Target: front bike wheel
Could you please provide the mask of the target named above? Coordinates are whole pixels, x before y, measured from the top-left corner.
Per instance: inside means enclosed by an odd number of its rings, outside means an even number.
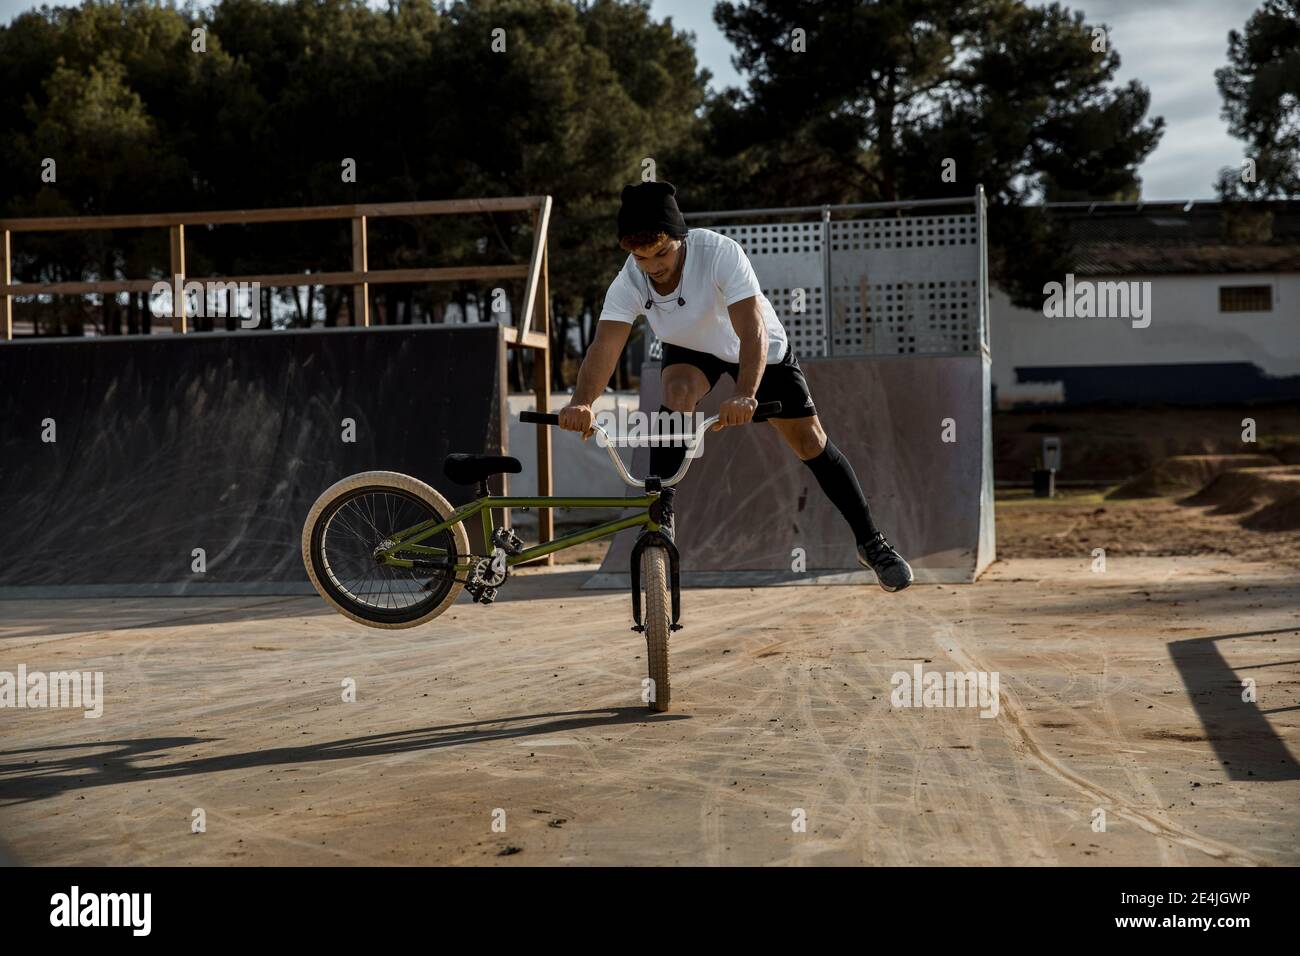
[[[644,593],[644,631],[647,643],[648,674],[650,682],[648,688],[648,706],[651,711],[666,712],[671,703],[671,689],[669,671],[669,638],[671,631],[671,602],[669,582],[669,558],[666,550],[661,547],[647,547],[641,555],[641,580]]]
[[[346,617],[366,626],[388,629],[415,627],[436,617],[453,604],[463,587],[455,578],[454,565],[469,554],[468,537],[460,522],[419,543],[445,553],[445,570],[417,570],[381,564],[375,558],[376,551],[392,534],[430,520],[446,521],[455,510],[440,493],[422,481],[396,472],[364,472],[341,480],[321,494],[309,512],[302,533],[302,554],[309,578],[320,596]]]

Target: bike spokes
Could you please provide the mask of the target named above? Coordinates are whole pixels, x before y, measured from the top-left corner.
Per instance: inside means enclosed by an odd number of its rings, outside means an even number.
[[[418,524],[443,520],[425,502],[397,490],[362,490],[344,499],[326,519],[321,544],[322,564],[331,584],[347,599],[374,609],[398,611],[441,600],[452,583],[453,567],[431,570],[427,566],[439,552],[444,556],[454,554],[449,528],[421,540],[417,555],[424,567],[409,566],[417,552],[404,554],[391,536]],[[397,557],[407,567],[385,562],[385,556]]]

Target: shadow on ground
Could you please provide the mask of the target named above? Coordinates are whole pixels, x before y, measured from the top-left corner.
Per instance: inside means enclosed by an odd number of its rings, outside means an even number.
[[[650,714],[644,707],[612,707],[586,710],[514,716],[385,733],[305,745],[164,762],[156,762],[175,749],[213,742],[222,738],[166,737],[62,745],[0,752],[0,803],[7,805],[38,800],[85,788],[211,773],[432,750],[461,745],[524,738],[603,727],[691,719],[681,714]]]
[[[1225,657],[1221,647],[1224,642],[1295,632],[1293,627],[1174,641],[1169,646],[1169,651],[1187,690],[1188,696],[1205,731],[1205,737],[1215,751],[1230,779],[1240,781],[1271,781],[1300,779],[1300,766],[1270,724],[1267,715],[1296,709],[1293,697],[1286,702],[1287,706],[1266,706],[1244,699],[1243,681],[1238,672]],[[1239,669],[1252,670],[1287,662],[1270,662]]]

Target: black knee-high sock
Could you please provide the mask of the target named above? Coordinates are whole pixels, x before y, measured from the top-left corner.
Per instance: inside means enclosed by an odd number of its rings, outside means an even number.
[[[662,479],[672,478],[680,467],[685,457],[686,449],[683,444],[676,443],[669,445],[652,445],[650,452],[650,473]],[[681,423],[671,424],[678,415],[671,418],[659,417],[660,426],[654,429],[654,434],[664,433],[671,434],[683,431]],[[661,405],[659,412],[672,414],[670,408]]]
[[[877,533],[867,502],[851,465],[828,437],[824,451],[816,457],[804,462],[813,473],[823,491],[840,512],[851,527],[858,543],[865,542]]]

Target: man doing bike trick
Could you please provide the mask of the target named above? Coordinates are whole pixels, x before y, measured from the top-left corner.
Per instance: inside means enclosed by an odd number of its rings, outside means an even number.
[[[912,584],[912,570],[876,526],[853,468],[824,432],[803,372],[772,305],[764,295],[745,252],[735,240],[704,228],[687,229],[670,183],[646,182],[624,188],[617,222],[619,245],[630,254],[607,292],[593,342],[584,357],[571,401],[559,414],[560,426],[589,436],[594,420],[591,404],[608,383],[637,316],[643,313],[662,344],[661,385],[665,412],[691,413],[726,371],[737,387],[719,410],[719,427],[749,423],[759,403],[780,401],[783,410],[769,420],[843,516],[855,538],[860,563],[874,571],[882,589],[898,592]],[[657,446],[651,450],[651,473],[668,478],[677,472],[686,453],[683,447]]]

